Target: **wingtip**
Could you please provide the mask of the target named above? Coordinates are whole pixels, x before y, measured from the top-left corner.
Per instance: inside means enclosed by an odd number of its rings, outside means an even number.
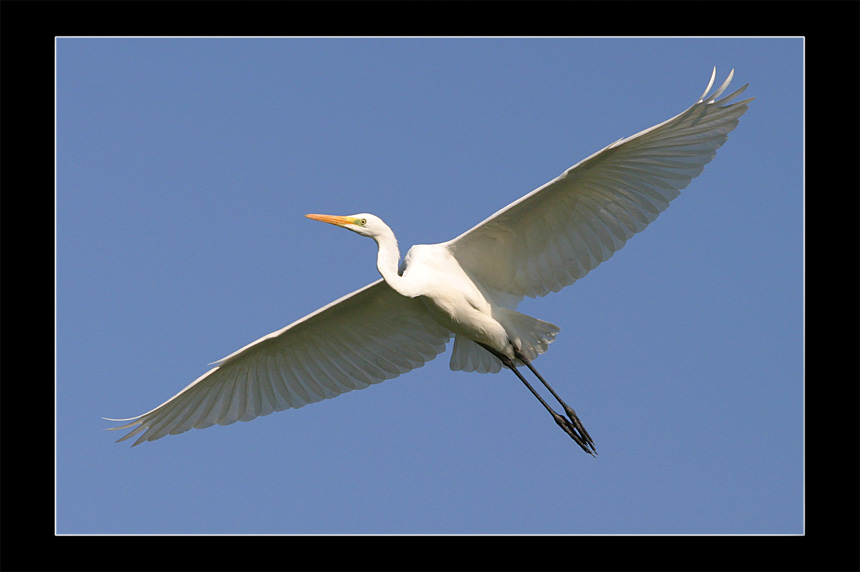
[[[714,83],[716,76],[716,66],[714,66],[709,82],[706,88],[700,97],[698,101],[700,102],[704,100],[708,93],[711,89]]]
[[[713,86],[715,81],[717,68],[714,66],[710,80],[706,89],[698,101],[698,103],[714,104],[728,87],[733,80],[735,69],[732,68],[723,83],[715,90],[713,94],[709,95],[708,94]],[[731,96],[725,98],[722,101],[728,100],[743,91],[747,86],[748,84],[741,88]]]
[[[107,428],[106,430],[113,430],[122,429],[133,426],[139,424],[139,420],[141,416],[136,417],[121,419],[110,418],[102,417],[102,419],[107,421],[114,422],[118,423],[129,422],[124,425],[116,427]]]

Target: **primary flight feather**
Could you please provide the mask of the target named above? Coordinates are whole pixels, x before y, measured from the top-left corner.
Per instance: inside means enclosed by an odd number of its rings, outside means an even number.
[[[402,263],[394,232],[377,217],[365,213],[347,216],[306,215],[374,239],[379,247],[377,266],[382,278],[236,351],[160,406],[134,418],[109,420],[129,422],[113,429],[134,428],[119,441],[137,436],[135,444],[217,424],[224,425],[319,401],[395,377],[418,367],[442,353],[451,337],[455,338],[450,364],[452,370],[498,372],[503,367],[510,368],[550,413],[558,425],[587,453],[597,453],[593,442],[574,411],[547,384],[531,363],[553,340],[560,328],[514,310],[523,296],[545,296],[575,282],[620,249],[629,238],[649,225],[710,161],[746,111],[750,99],[732,102],[747,86],[719,99],[730,83],[734,72],[711,95],[716,69],[704,93],[694,105],[673,118],[605,147],[451,241],[433,245],[416,245],[410,249]],[[517,369],[520,364],[528,367],[563,406],[566,417],[555,412]]]

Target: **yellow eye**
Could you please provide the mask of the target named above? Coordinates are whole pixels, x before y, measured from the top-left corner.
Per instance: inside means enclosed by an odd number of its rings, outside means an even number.
[[[367,222],[367,220],[363,218],[357,221],[360,226],[365,226]]]

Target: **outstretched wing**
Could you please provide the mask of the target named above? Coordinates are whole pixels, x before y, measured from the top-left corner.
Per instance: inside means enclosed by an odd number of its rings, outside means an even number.
[[[733,70],[719,89],[708,97],[716,72],[715,68],[710,81],[700,100],[679,115],[630,137],[619,140],[570,168],[560,176],[504,208],[446,245],[463,268],[485,287],[510,296],[542,296],[572,284],[624,246],[627,240],[650,224],[711,160],[746,110],[749,99],[730,104],[748,85],[719,100],[733,77]]]
[[[118,441],[140,435],[134,444],[217,424],[223,425],[249,420],[281,410],[299,407],[392,378],[421,366],[443,352],[452,332],[434,322],[420,301],[400,296],[381,279],[326,306],[282,329],[265,336],[217,362],[218,366],[210,370],[160,406],[142,415],[128,419],[109,419],[113,421],[131,421],[117,429],[137,427]]]

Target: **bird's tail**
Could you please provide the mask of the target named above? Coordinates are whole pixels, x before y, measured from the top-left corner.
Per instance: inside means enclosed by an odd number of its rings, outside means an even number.
[[[510,340],[518,347],[521,352],[529,361],[533,361],[539,355],[547,351],[548,346],[559,332],[560,328],[553,324],[510,309],[500,308],[494,312],[494,318],[505,327]]]
[[[531,361],[548,349],[548,345],[553,341],[560,328],[554,324],[505,308],[495,308],[493,317],[504,326],[512,343],[516,344],[524,356]],[[501,370],[502,364],[499,359],[475,342],[463,336],[456,334],[450,362],[450,368],[455,371],[475,371],[481,373],[496,373]]]

